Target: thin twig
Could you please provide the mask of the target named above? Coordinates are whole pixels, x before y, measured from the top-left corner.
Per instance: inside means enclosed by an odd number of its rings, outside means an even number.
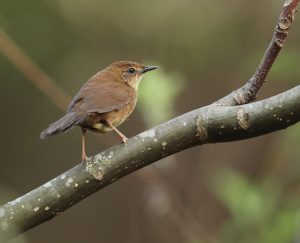
[[[54,80],[50,77],[29,58],[15,43],[1,28],[0,30],[0,50],[6,57],[31,83],[35,86],[54,104],[60,109],[65,110],[67,107],[71,99],[71,97],[67,94],[56,84]]]
[[[300,0],[286,0],[283,7],[281,14],[279,16],[274,32],[273,37],[262,59],[253,76],[249,79],[245,85],[238,89],[234,91],[225,97],[215,102],[215,104],[228,105],[239,105],[248,103],[255,100],[257,96],[258,92],[263,84],[270,70],[280,51],[284,45],[286,39],[288,35],[288,32],[294,20],[298,5]]]

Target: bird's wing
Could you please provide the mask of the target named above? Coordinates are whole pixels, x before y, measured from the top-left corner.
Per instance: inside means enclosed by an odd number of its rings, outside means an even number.
[[[68,110],[69,111],[73,110],[76,111],[91,112],[104,113],[112,111],[121,109],[127,105],[130,101],[130,87],[124,83],[119,82],[110,80],[111,81],[95,79],[91,79],[86,83],[72,101]]]

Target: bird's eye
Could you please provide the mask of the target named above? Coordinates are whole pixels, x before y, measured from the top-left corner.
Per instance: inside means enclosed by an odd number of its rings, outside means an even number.
[[[133,68],[129,68],[128,71],[128,73],[132,74],[135,73],[135,69]]]

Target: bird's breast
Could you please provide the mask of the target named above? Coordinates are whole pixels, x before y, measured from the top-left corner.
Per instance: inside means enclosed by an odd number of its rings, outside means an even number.
[[[106,121],[110,122],[112,125],[116,127],[123,123],[129,116],[132,112],[135,106],[135,102],[136,104],[135,100],[134,102],[130,103],[123,108],[119,110],[114,110],[116,111],[109,112],[104,115]]]
[[[133,101],[124,107],[124,108],[101,114],[101,119],[93,124],[91,125],[92,129],[98,132],[103,133],[108,132],[112,130],[110,126],[109,128],[108,122],[112,124],[115,128],[116,127],[120,125],[127,119],[134,109],[134,108],[136,104],[136,100],[131,100]]]

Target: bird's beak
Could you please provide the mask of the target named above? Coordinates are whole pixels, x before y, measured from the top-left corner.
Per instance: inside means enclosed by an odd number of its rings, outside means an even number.
[[[142,69],[142,74],[146,73],[146,72],[154,70],[158,68],[158,66],[145,66],[143,70]]]

